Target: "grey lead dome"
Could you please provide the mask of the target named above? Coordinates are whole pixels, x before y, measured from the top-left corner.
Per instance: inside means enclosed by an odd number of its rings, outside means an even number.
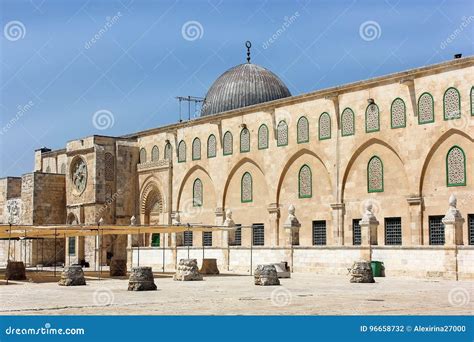
[[[272,72],[260,66],[250,63],[246,63],[235,66],[224,73],[213,83],[206,96],[203,107],[201,111],[201,116],[205,116],[257,104],[291,96],[290,92],[283,82]]]

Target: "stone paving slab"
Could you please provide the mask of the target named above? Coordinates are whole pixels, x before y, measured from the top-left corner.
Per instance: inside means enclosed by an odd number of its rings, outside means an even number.
[[[281,286],[263,287],[254,285],[252,276],[228,275],[206,277],[201,282],[174,282],[171,277],[154,277],[158,290],[149,292],[127,292],[128,279],[87,279],[87,285],[79,287],[62,287],[53,282],[34,283],[30,282],[15,282],[10,285],[0,285],[0,315],[172,315],[346,315],[472,315],[474,311],[474,283],[467,281],[429,280],[410,278],[376,278],[375,284],[354,284],[349,282],[349,276],[335,276],[301,273],[293,273],[291,279],[281,279]]]

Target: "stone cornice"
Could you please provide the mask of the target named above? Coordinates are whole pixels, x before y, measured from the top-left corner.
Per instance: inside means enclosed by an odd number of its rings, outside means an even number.
[[[137,170],[138,172],[143,171],[147,171],[161,169],[168,169],[170,166],[170,161],[166,159],[156,161],[152,161],[144,163],[137,164]]]

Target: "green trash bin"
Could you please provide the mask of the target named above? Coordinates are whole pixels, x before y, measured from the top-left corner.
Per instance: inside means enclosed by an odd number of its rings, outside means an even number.
[[[374,278],[375,277],[380,277],[382,276],[382,272],[383,262],[377,261],[371,261],[371,266]]]

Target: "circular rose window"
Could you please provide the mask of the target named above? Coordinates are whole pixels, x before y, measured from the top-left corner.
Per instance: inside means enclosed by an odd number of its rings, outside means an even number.
[[[71,179],[73,188],[77,194],[80,194],[85,190],[87,181],[87,167],[86,162],[81,158],[79,157],[75,159],[74,160],[71,165]]]

